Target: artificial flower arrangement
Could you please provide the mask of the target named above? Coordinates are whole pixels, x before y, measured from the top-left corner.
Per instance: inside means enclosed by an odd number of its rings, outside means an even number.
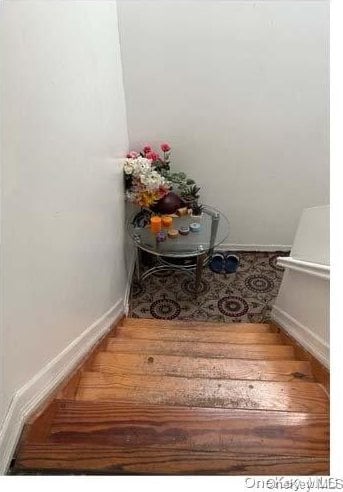
[[[131,151],[127,155],[124,165],[124,174],[127,200],[143,208],[153,209],[157,212],[168,213],[172,213],[182,206],[185,206],[192,209],[193,213],[199,215],[202,207],[198,202],[200,188],[196,185],[194,180],[187,177],[185,173],[181,172],[171,172],[170,167],[171,146],[167,143],[163,143],[160,147],[163,153],[163,158],[148,145],[144,147],[142,152]]]

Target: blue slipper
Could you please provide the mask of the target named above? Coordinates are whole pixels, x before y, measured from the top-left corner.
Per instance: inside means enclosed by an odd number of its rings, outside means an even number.
[[[225,262],[225,258],[223,254],[221,253],[217,253],[212,256],[212,257],[209,264],[210,269],[215,273],[222,273],[224,269]]]
[[[239,258],[235,255],[231,254],[227,254],[225,258],[225,272],[228,273],[234,273],[237,271],[239,264]]]

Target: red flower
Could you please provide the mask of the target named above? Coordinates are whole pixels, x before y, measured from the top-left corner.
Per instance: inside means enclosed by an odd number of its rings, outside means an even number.
[[[156,153],[152,151],[151,151],[147,153],[145,157],[148,159],[152,160],[153,162],[161,158],[160,157],[157,153]]]
[[[164,152],[169,152],[167,151],[171,150],[171,148],[169,144],[168,143],[165,143],[161,144],[161,150]]]
[[[144,154],[147,154],[153,152],[152,147],[147,145],[147,147],[146,145],[143,149]]]

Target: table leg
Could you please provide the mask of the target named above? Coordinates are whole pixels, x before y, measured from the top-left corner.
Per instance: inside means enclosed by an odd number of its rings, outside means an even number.
[[[206,252],[203,253],[197,256],[196,272],[195,285],[195,293],[196,297],[198,295],[201,284],[201,280],[202,276],[204,262],[206,258],[207,254]]]
[[[212,215],[211,228],[210,244],[209,251],[209,256],[211,257],[213,253],[215,241],[218,229],[219,221],[220,218],[219,213],[214,213],[216,214]]]
[[[136,271],[136,278],[139,284],[140,282],[141,284],[141,251],[139,247],[137,245],[136,247],[135,255]]]

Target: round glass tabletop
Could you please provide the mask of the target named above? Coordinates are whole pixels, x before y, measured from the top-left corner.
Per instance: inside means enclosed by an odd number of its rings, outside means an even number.
[[[193,223],[199,223],[200,227],[198,232],[190,232],[186,235],[179,234],[174,238],[167,237],[165,241],[159,243],[156,239],[156,234],[150,230],[150,222],[144,226],[144,220],[138,220],[140,212],[133,215],[128,222],[127,226],[129,235],[137,247],[143,250],[158,256],[180,258],[200,255],[205,253],[211,251],[225,240],[229,234],[229,222],[225,215],[220,211],[210,206],[204,205],[202,216],[190,216],[188,215],[180,217],[176,215],[170,215],[173,219],[172,229],[178,230],[182,227],[188,227]],[[162,227],[161,231],[167,233],[168,229]]]

